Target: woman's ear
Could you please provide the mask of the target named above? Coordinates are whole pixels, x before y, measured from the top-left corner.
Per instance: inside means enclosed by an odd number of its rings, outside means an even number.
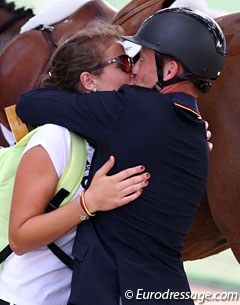
[[[80,74],[80,81],[82,85],[85,89],[89,91],[93,91],[96,86],[94,79],[92,76],[93,75],[89,72],[85,71]]]
[[[179,67],[178,63],[174,60],[167,60],[164,62],[163,69],[163,80],[166,81],[167,81],[178,75],[179,71]]]

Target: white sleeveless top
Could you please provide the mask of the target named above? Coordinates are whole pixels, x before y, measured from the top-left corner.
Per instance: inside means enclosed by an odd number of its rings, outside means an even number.
[[[21,256],[12,253],[5,262],[3,270],[0,274],[0,299],[18,305],[66,305],[69,297],[72,271],[65,266],[47,247],[42,247]],[[54,165],[56,171],[59,177],[63,174],[68,162],[70,151],[71,138],[69,131],[65,128],[51,124],[46,124],[31,138],[24,152],[37,145],[42,145],[48,153]],[[71,255],[72,247],[76,229],[73,229],[54,242],[68,254]],[[93,148],[88,146],[88,162],[91,163],[93,152]],[[75,197],[83,190],[81,186],[73,197]],[[85,178],[89,173],[89,165],[85,172]]]

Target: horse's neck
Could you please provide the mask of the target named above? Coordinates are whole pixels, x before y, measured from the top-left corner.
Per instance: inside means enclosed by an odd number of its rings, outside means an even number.
[[[111,22],[117,11],[106,3],[102,1],[89,1],[84,5],[80,7],[77,11],[64,20],[54,25],[54,29],[52,33],[52,37],[55,44],[59,45],[73,34],[79,30],[86,27],[88,24],[94,20],[103,20]]]
[[[14,16],[14,14],[10,12],[8,12],[8,11],[4,9],[0,9],[0,25],[8,20],[12,17]]]

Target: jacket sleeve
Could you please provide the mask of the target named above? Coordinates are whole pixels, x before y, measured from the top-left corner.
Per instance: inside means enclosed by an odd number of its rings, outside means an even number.
[[[23,94],[18,101],[16,110],[19,117],[26,123],[35,126],[51,123],[63,126],[82,136],[93,144],[97,144],[104,141],[111,136],[126,103],[125,93],[124,90],[104,92],[95,92],[81,95],[73,93],[59,91],[54,89],[44,88],[46,89],[36,89]]]

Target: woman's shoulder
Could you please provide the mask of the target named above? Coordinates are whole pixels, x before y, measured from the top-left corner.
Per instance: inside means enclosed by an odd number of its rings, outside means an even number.
[[[37,134],[42,134],[51,136],[52,132],[54,134],[55,132],[60,135],[65,136],[63,135],[69,134],[69,130],[66,128],[62,126],[55,124],[48,123],[48,124],[41,125],[37,132]]]
[[[54,166],[59,178],[64,171],[69,159],[71,144],[71,136],[69,130],[61,126],[53,124],[46,124],[41,126],[37,131],[32,137],[25,148],[24,153],[34,147],[40,145],[46,150],[48,154],[54,165]]]
[[[70,133],[68,129],[62,126],[61,126],[54,124],[45,124],[39,127],[39,128],[30,140],[29,142],[33,141],[35,139],[39,139],[39,141],[44,140],[48,140],[53,144],[57,145],[57,143],[61,143],[64,142],[69,141],[70,135]]]

